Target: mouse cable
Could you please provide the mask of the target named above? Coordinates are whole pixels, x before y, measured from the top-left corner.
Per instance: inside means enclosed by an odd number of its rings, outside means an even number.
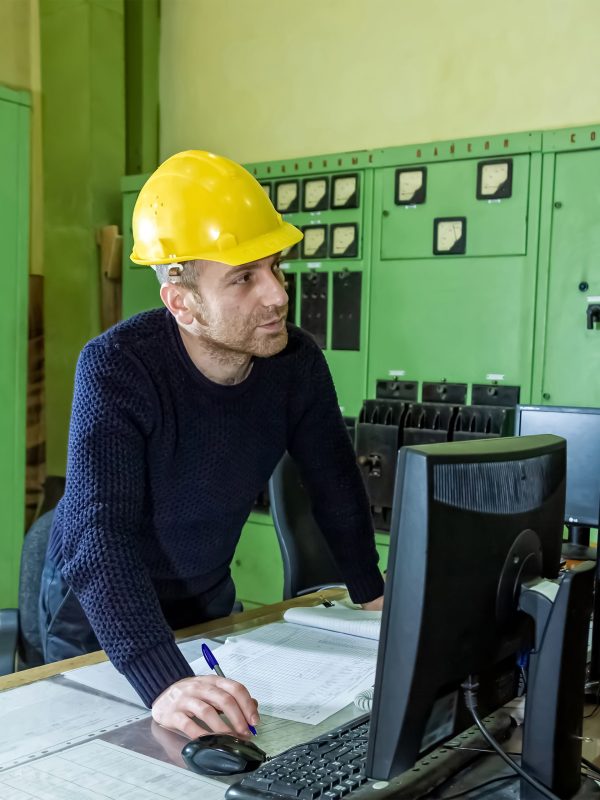
[[[505,752],[485,727],[477,712],[477,697],[478,683],[470,676],[461,686],[464,691],[464,695],[465,703],[483,737],[493,749],[500,758],[506,763],[525,781],[550,800],[561,800],[545,786],[535,778],[529,774],[509,756]]]

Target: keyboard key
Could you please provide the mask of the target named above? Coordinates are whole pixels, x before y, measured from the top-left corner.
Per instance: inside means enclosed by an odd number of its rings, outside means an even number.
[[[298,797],[301,790],[295,785],[279,780],[275,780],[270,787],[270,792],[293,798]]]
[[[315,800],[321,796],[323,790],[316,784],[313,784],[312,786],[301,789],[299,795],[300,800]]]
[[[250,775],[244,778],[244,785],[261,791],[265,791],[269,789],[272,783],[271,779],[257,777]]]

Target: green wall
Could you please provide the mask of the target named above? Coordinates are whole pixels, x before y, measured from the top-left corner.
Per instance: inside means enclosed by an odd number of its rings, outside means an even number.
[[[124,0],[40,0],[41,52],[44,107],[43,163],[45,183],[44,190],[45,306],[46,355],[47,451],[48,474],[64,475],[75,362],[82,346],[99,332],[99,286],[96,229],[105,224],[118,224],[120,220],[119,180],[125,170],[124,31]]]

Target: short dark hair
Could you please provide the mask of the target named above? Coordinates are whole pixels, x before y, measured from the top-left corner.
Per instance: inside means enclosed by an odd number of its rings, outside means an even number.
[[[192,291],[197,290],[198,267],[199,265],[196,260],[190,260],[184,262],[168,264],[158,265],[153,266],[157,279],[161,285],[166,283],[173,282],[173,277],[185,288]],[[175,269],[178,271],[176,276],[172,274]]]

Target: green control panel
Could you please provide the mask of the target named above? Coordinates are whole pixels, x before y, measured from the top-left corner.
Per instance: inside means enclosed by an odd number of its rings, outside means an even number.
[[[369,343],[368,396],[373,398],[376,380],[398,378],[423,381],[507,384],[521,386],[521,400],[530,399],[534,324],[541,161],[541,135],[521,134],[382,150],[374,155],[374,190]]]
[[[245,166],[259,181],[284,219],[304,231],[304,240],[283,254],[283,266],[289,298],[289,320],[311,333],[324,352],[332,373],[343,414],[357,416],[366,392],[369,270],[371,245],[372,171],[372,153],[356,152],[285,161],[250,164]]]

